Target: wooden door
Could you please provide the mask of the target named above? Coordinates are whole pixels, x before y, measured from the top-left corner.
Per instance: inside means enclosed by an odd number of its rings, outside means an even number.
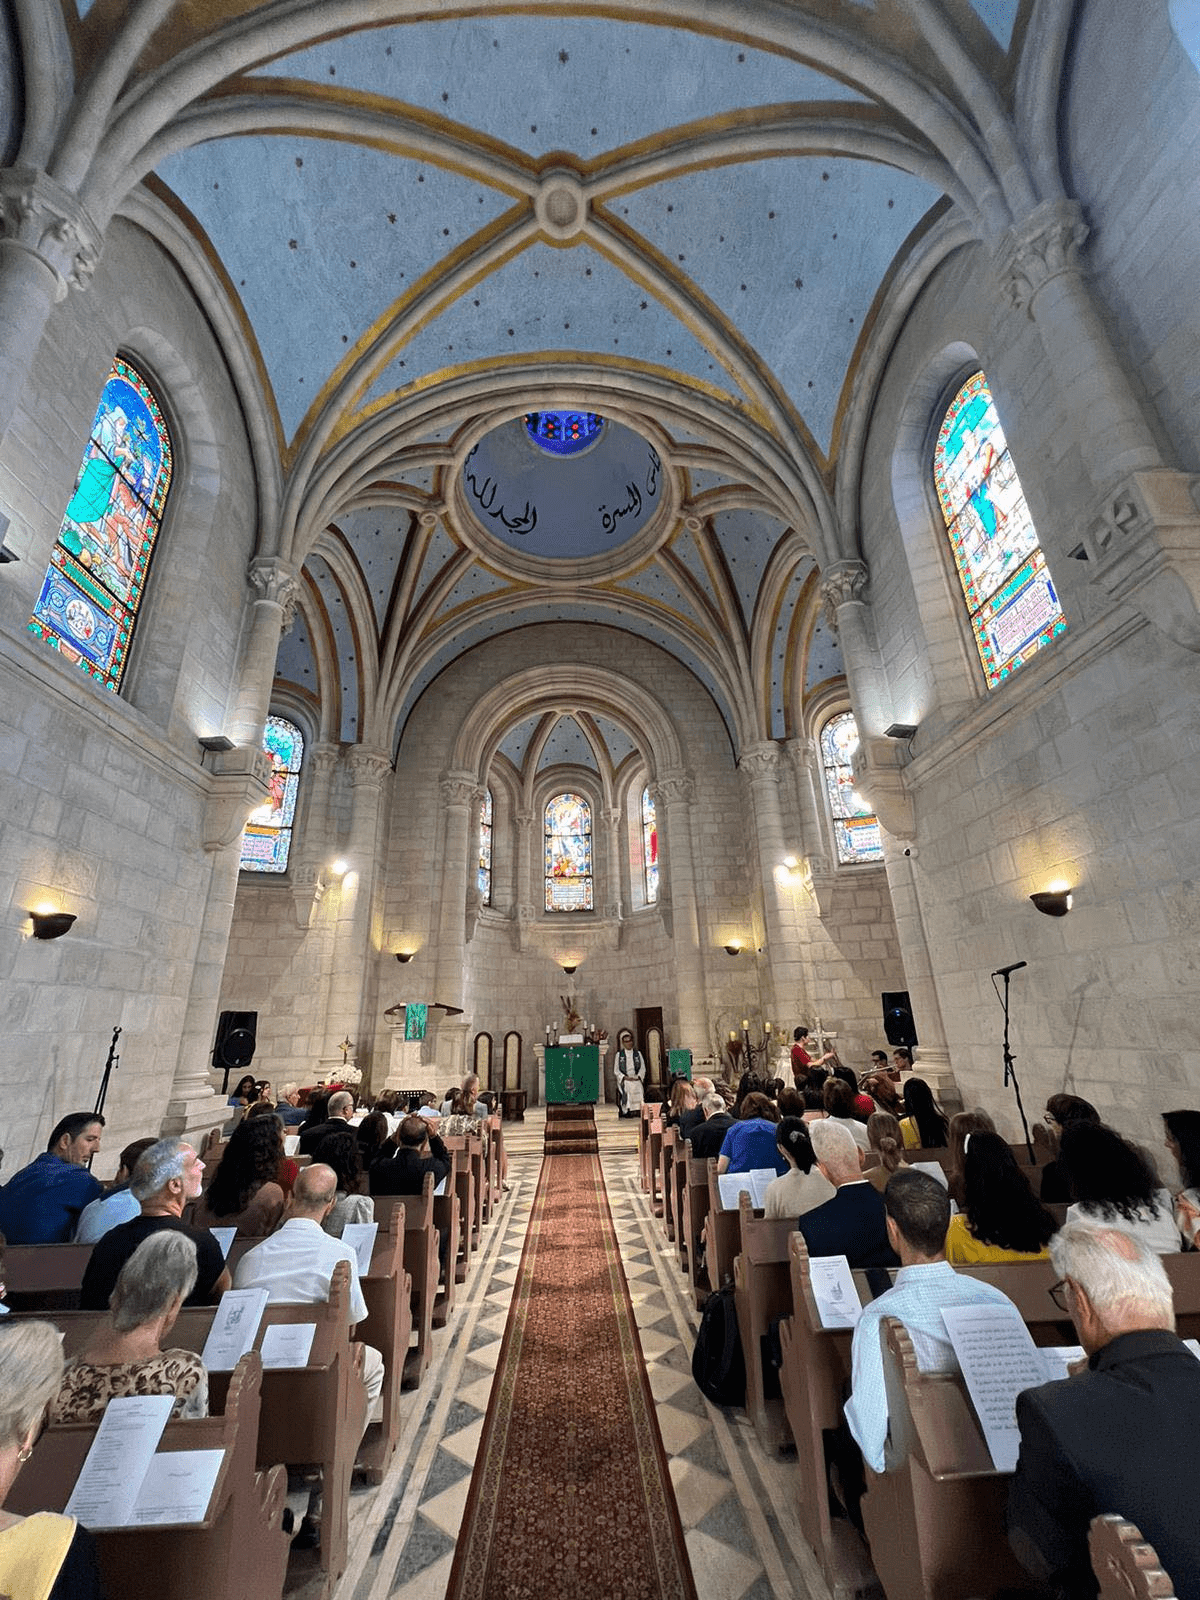
[[[635,1008],[635,1031],[637,1047],[641,1052],[646,1063],[648,1084],[661,1086],[665,1080],[665,1039],[662,1007]]]

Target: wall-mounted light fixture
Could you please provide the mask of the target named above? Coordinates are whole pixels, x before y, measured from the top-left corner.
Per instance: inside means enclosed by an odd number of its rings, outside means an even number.
[[[209,753],[222,753],[230,751],[235,748],[233,740],[222,734],[201,737],[197,740],[203,750]]]
[[[740,940],[735,940],[724,945],[725,952],[732,957],[737,957],[741,952],[743,947]]]
[[[29,912],[33,928],[33,938],[41,940],[54,940],[66,934],[76,920],[76,915],[51,908],[43,908]]]
[[[395,953],[395,959],[402,964],[408,964],[414,957],[416,951],[399,951]]]
[[[567,976],[573,976],[577,970],[578,963],[565,963],[560,963],[563,973]]]
[[[1037,909],[1044,914],[1056,917],[1063,917],[1071,910],[1073,901],[1072,891],[1064,885],[1055,885],[1051,889],[1033,893],[1029,898]]]
[[[901,740],[913,740],[918,730],[917,725],[895,722],[884,729],[885,737]]]
[[[799,866],[799,860],[797,856],[790,854],[783,858],[782,865],[790,872],[795,872]]]
[[[336,878],[342,878],[349,869],[349,863],[343,858],[337,858],[329,864],[329,873]]]

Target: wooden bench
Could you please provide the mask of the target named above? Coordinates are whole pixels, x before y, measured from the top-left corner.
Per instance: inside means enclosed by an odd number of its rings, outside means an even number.
[[[705,1225],[709,1210],[708,1162],[704,1159],[692,1157],[689,1144],[685,1147],[689,1152],[686,1161],[679,1164],[684,1168],[683,1191],[683,1238],[686,1250],[686,1262],[689,1285],[696,1308],[700,1310],[711,1291],[710,1278],[706,1262],[702,1264],[701,1257],[705,1255]]]
[[[660,1190],[661,1172],[661,1150],[663,1134],[663,1126],[660,1118],[654,1118],[646,1124],[646,1166],[651,1209],[655,1215],[662,1215],[662,1202]]]
[[[1145,1542],[1137,1527],[1118,1515],[1110,1514],[1095,1517],[1090,1525],[1089,1542],[1093,1570],[1099,1585],[1099,1600],[1173,1600],[1175,1587],[1171,1579],[1163,1570],[1153,1547]]]
[[[93,1249],[93,1244],[71,1244],[8,1246],[3,1255],[9,1312],[39,1311],[45,1313],[78,1309],[82,1278]]]
[[[676,1228],[673,1207],[673,1172],[677,1135],[677,1128],[664,1125],[661,1131],[659,1147],[658,1182],[662,1197],[662,1217],[665,1234],[670,1243],[676,1239]]]
[[[402,1204],[393,1208],[387,1223],[379,1223],[369,1271],[359,1279],[368,1310],[367,1318],[355,1329],[357,1339],[379,1350],[384,1362],[384,1381],[381,1395],[382,1421],[370,1427],[357,1455],[371,1484],[381,1482],[401,1434],[400,1399],[412,1333],[412,1282],[404,1261],[406,1242],[405,1211]]]
[[[685,1194],[688,1164],[691,1154],[690,1141],[681,1139],[677,1134],[674,1150],[671,1178],[671,1203],[675,1229],[675,1247],[681,1270],[684,1275],[688,1275],[688,1241],[685,1229]]]
[[[481,1244],[483,1192],[485,1181],[482,1138],[477,1135],[450,1136],[444,1140],[447,1149],[456,1156],[455,1182],[460,1214],[460,1245],[455,1268],[456,1282],[466,1282],[472,1253]]]
[[[792,1436],[781,1394],[776,1394],[775,1374],[767,1369],[763,1353],[763,1338],[772,1319],[786,1315],[792,1306],[789,1264],[789,1240],[795,1226],[793,1219],[766,1219],[752,1207],[750,1196],[743,1191],[739,1197],[741,1249],[734,1262],[735,1304],[746,1372],[746,1411],[766,1452],[774,1456],[792,1445]]]
[[[705,1252],[709,1282],[714,1291],[733,1281],[734,1262],[741,1248],[740,1235],[740,1212],[736,1209],[722,1209],[718,1178],[716,1157],[707,1160],[708,1210],[705,1220]]]
[[[168,1422],[158,1450],[222,1449],[225,1453],[205,1519],[198,1523],[101,1531],[94,1534],[105,1593],[127,1600],[225,1600],[234,1595],[245,1600],[280,1600],[286,1573],[290,1541],[282,1526],[288,1475],[282,1465],[256,1470],[263,1374],[258,1355],[244,1355],[228,1382],[223,1413],[201,1420]],[[96,1424],[51,1427],[43,1434],[8,1495],[5,1509],[21,1514],[64,1508],[95,1436]]]
[[[438,1328],[446,1325],[455,1305],[461,1228],[460,1204],[457,1190],[460,1154],[452,1149],[449,1153],[452,1165],[445,1182],[445,1194],[433,1196],[433,1219],[437,1230],[447,1230],[448,1242],[445,1272],[441,1275],[433,1311],[433,1325]]]
[[[393,1211],[403,1210],[405,1231],[404,1266],[410,1277],[411,1330],[415,1337],[404,1364],[402,1381],[405,1389],[418,1386],[431,1360],[433,1316],[439,1274],[438,1235],[434,1222],[432,1174],[426,1174],[421,1196],[375,1196],[375,1217],[381,1229],[388,1225]]]

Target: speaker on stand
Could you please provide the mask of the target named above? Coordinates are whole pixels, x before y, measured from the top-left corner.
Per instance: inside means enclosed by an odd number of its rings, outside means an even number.
[[[220,1014],[212,1056],[214,1069],[223,1071],[222,1094],[227,1098],[230,1071],[243,1072],[253,1060],[256,1048],[257,1011],[225,1011]]]

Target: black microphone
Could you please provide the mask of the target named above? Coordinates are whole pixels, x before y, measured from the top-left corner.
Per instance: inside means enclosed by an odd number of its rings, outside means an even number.
[[[993,972],[991,976],[1008,976],[1013,972],[1027,966],[1028,962],[1021,960],[1006,967]]]

